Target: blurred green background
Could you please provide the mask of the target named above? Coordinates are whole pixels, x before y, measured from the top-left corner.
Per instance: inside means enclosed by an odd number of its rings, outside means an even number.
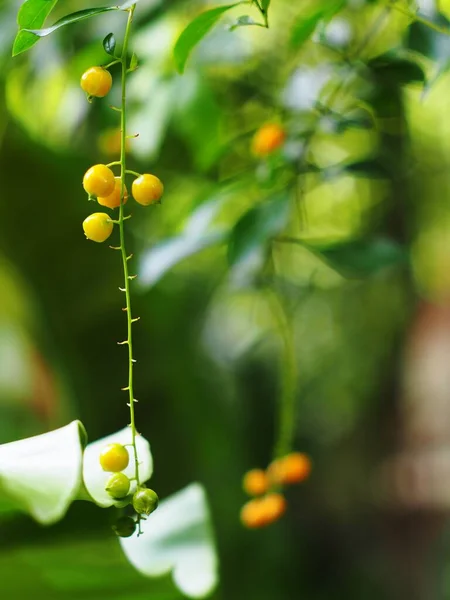
[[[162,498],[195,480],[204,483],[210,500],[220,559],[221,584],[213,598],[247,600],[450,599],[448,511],[450,507],[450,383],[446,377],[450,360],[449,269],[450,184],[449,39],[380,1],[343,2],[333,18],[302,37],[302,26],[327,0],[272,0],[269,30],[253,27],[227,28],[245,13],[258,17],[253,7],[234,8],[197,47],[183,76],[176,73],[171,51],[180,31],[208,2],[140,0],[132,42],[140,68],[129,77],[129,129],[140,136],[129,143],[129,167],[157,174],[166,186],[163,204],[147,209],[134,204],[127,228],[133,266],[140,276],[133,288],[133,311],[142,318],[135,330],[137,428],[150,440],[155,461],[154,487]],[[79,77],[88,66],[109,62],[100,42],[109,31],[123,38],[124,14],[105,14],[40,41],[27,55],[10,58],[19,1],[0,0],[0,442],[13,441],[81,418],[92,441],[125,426],[129,412],[120,390],[127,378],[126,349],[115,344],[125,333],[120,260],[107,246],[86,242],[80,224],[92,210],[80,183],[89,165],[117,160],[117,114],[107,106],[119,102],[119,72],[111,69],[115,82],[110,98],[89,104],[79,86]],[[149,582],[135,573],[125,560],[109,528],[114,513],[77,502],[60,525],[42,529],[27,518],[4,512],[0,522],[0,568],[3,598],[138,600],[180,598],[169,578]],[[311,454],[314,467],[309,481],[287,491],[288,512],[280,522],[262,531],[245,531],[238,518],[245,499],[240,480],[247,469],[268,465],[276,435],[279,386],[284,358],[275,320],[265,298],[268,287],[283,299],[295,337],[298,381],[294,448]],[[267,160],[257,160],[250,152],[252,134],[267,121],[281,122],[288,135],[283,151]],[[420,2],[421,15],[448,29],[449,3]],[[78,0],[60,2],[50,20],[87,6]],[[272,202],[261,222],[257,208]],[[401,1],[400,9],[415,8],[415,3]]]

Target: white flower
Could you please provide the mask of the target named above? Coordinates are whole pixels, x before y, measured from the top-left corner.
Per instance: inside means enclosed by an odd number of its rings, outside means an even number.
[[[87,437],[84,428],[80,421],[74,421],[68,425],[47,433],[6,444],[0,445],[0,493],[3,494],[21,509],[29,513],[42,524],[51,524],[62,518],[79,490],[81,482],[82,460],[82,451]]]
[[[201,598],[211,593],[217,583],[217,560],[205,492],[201,485],[194,483],[161,502],[158,508],[149,518],[142,522],[143,535],[137,536],[136,532],[131,538],[120,538],[121,545],[130,563],[144,575],[153,577],[160,576],[172,571],[175,584],[183,593],[192,598]]]

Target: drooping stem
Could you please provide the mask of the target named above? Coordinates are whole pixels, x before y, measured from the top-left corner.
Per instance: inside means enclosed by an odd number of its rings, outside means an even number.
[[[280,371],[281,377],[279,403],[279,415],[275,445],[273,458],[279,458],[284,456],[289,453],[292,449],[295,431],[295,415],[297,388],[297,367],[294,337],[292,325],[282,301],[276,292],[271,287],[268,291],[268,295],[272,312],[276,320],[282,343],[282,349],[280,359]]]
[[[121,155],[120,159],[121,173],[121,200],[119,214],[120,246],[123,266],[124,282],[124,291],[126,300],[127,332],[128,359],[129,363],[127,389],[129,397],[130,421],[130,426],[132,434],[132,443],[134,455],[135,473],[135,479],[138,487],[140,485],[139,474],[139,462],[136,444],[137,430],[136,432],[134,403],[135,403],[133,388],[133,374],[134,364],[132,338],[132,325],[134,320],[132,317],[131,305],[130,282],[133,277],[129,275],[128,262],[130,256],[127,255],[125,244],[124,227],[125,218],[124,213],[125,181],[126,170],[126,142],[127,138],[126,127],[126,86],[128,46],[131,26],[135,9],[135,4],[128,9],[128,17],[120,60],[121,64]]]

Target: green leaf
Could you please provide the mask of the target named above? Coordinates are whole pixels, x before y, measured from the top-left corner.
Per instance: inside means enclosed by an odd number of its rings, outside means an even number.
[[[266,12],[269,7],[271,0],[261,0],[260,4],[263,11]]]
[[[375,160],[367,160],[346,165],[345,169],[349,172],[354,175],[370,178],[372,179],[377,178],[386,178],[388,174],[387,170],[378,162]]]
[[[395,85],[402,84],[407,84],[411,82],[425,82],[426,75],[421,65],[417,62],[411,59],[403,58],[390,54],[386,54],[368,62],[369,68],[379,72],[385,81],[390,82]]]
[[[116,41],[113,33],[110,33],[104,38],[103,43],[103,47],[106,53],[112,56],[115,56]]]
[[[138,60],[137,56],[133,51],[131,58],[129,68],[128,70],[131,72],[135,71],[138,67]]]
[[[363,278],[374,274],[384,268],[407,262],[407,253],[405,249],[396,242],[389,238],[380,238],[365,240],[355,240],[326,247],[306,244],[303,244],[310,250],[330,266],[346,278]]]
[[[113,6],[111,7],[101,7],[90,9],[86,9],[69,14],[59,20],[51,27],[40,29],[35,29],[27,28],[26,31],[38,37],[38,38],[47,36],[60,28],[67,25],[73,24],[100,14],[111,11],[122,10],[123,7]]]
[[[230,237],[228,252],[228,258],[230,265],[247,274],[256,270],[262,265],[267,243],[285,227],[288,219],[290,204],[289,194],[283,194],[256,206],[243,215],[234,227]]]
[[[319,22],[323,16],[324,9],[321,7],[315,10],[312,14],[302,16],[295,24],[291,33],[291,39],[290,41],[292,46],[298,49],[310,38]]]
[[[242,3],[238,2],[233,4],[217,7],[202,13],[191,22],[184,30],[179,37],[174,48],[174,58],[177,69],[180,73],[183,73],[187,59],[193,49],[211,29],[225,12]]]
[[[31,28],[37,28],[42,27],[46,19],[56,4],[58,0],[26,0],[19,10],[17,21],[20,29],[15,39],[13,46],[12,55],[15,56],[31,48],[36,42],[38,38],[32,34],[21,30]]]
[[[305,14],[302,14],[296,23],[295,23],[291,33],[291,45],[298,49],[309,39],[314,32],[319,22],[323,20],[328,21],[342,8],[345,3],[343,0],[334,0],[326,2],[326,6],[317,7],[310,12]]]

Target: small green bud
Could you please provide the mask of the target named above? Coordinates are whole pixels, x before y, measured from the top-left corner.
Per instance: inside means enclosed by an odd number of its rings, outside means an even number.
[[[105,488],[108,493],[112,498],[116,499],[120,499],[125,497],[128,493],[130,489],[130,480],[125,474],[121,473],[116,473],[110,477],[107,482]]]
[[[141,488],[135,492],[132,502],[133,507],[138,514],[144,514],[148,516],[157,508],[159,501],[157,494],[153,490],[145,488]]]
[[[112,527],[117,536],[126,538],[132,536],[136,529],[136,523],[133,518],[128,516],[120,517]]]

